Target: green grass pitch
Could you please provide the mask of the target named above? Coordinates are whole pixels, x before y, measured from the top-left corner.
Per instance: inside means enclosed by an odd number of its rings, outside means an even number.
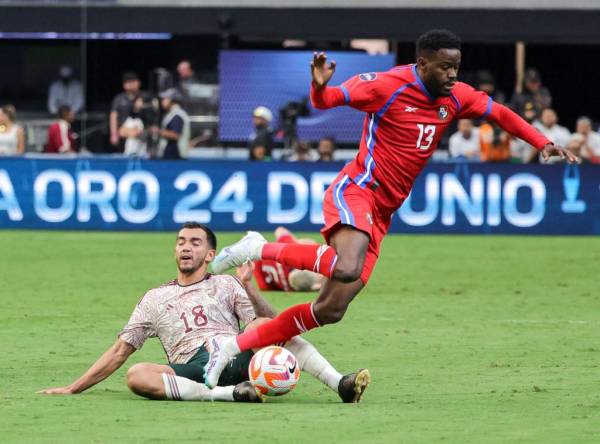
[[[149,443],[159,442],[342,443],[482,443],[577,443],[600,442],[600,238],[439,236],[390,236],[384,241],[382,257],[366,290],[355,300],[342,323],[312,332],[306,335],[343,374],[364,366],[372,370],[373,381],[360,405],[341,405],[336,395],[305,374],[292,394],[258,405],[147,401],[130,393],[124,383],[125,369],[139,361],[165,362],[160,344],[153,338],[112,377],[82,395],[53,397],[33,394],[36,390],[68,384],[83,372],[114,340],[141,295],[148,289],[174,277],[174,233],[115,233],[0,231],[0,274],[1,314],[0,341],[0,442]],[[310,294],[269,293],[268,298],[278,309],[311,298]],[[240,234],[222,234],[219,239],[222,246],[238,238]]]

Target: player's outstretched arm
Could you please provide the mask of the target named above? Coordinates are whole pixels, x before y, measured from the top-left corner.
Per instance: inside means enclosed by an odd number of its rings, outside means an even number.
[[[80,393],[104,380],[118,369],[128,358],[135,350],[133,346],[118,338],[115,343],[79,378],[71,384],[65,387],[52,388],[39,391],[40,394],[76,394]]]
[[[251,302],[257,317],[273,318],[278,314],[273,308],[262,296],[259,291],[252,282],[253,271],[255,266],[253,262],[249,261],[236,269],[236,274],[243,286]]]

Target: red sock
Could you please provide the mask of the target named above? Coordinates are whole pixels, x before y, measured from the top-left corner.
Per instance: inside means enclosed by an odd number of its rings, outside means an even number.
[[[291,243],[268,243],[263,246],[260,259],[273,260],[287,266],[298,269],[307,270],[319,273],[330,279],[337,260],[337,255],[335,249],[327,245]]]
[[[294,306],[287,309],[270,321],[237,336],[237,342],[241,352],[254,348],[258,348],[285,342],[296,336],[319,326],[314,316],[311,302]]]

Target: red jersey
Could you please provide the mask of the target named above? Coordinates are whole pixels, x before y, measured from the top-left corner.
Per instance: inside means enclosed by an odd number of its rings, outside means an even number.
[[[264,291],[293,291],[289,283],[288,277],[293,268],[284,265],[272,260],[261,259],[254,262],[254,276],[260,289]],[[290,235],[285,235],[277,238],[275,242],[284,243],[295,243],[296,241],[294,237]]]
[[[257,260],[255,263],[254,276],[260,290],[267,291],[293,291],[288,280],[289,275],[293,268],[283,265],[273,260]]]
[[[433,97],[427,90],[416,70],[416,64],[395,67],[387,72],[359,74],[336,87],[326,87],[318,90],[311,86],[311,101],[316,108],[323,109],[345,105],[367,112],[357,157],[345,167],[344,171],[357,186],[374,188],[379,186],[382,192],[376,193],[378,204],[390,211],[397,210],[408,195],[416,178],[437,146],[443,133],[455,118],[486,118],[496,122],[507,131],[539,149],[551,142],[508,108],[496,103],[486,94],[462,82],[456,82],[450,97]]]

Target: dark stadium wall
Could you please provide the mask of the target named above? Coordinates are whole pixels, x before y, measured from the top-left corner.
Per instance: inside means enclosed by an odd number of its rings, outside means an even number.
[[[174,32],[181,34],[217,34],[223,32],[240,35],[251,35],[269,38],[348,38],[350,33],[355,38],[398,38],[402,40],[412,40],[426,29],[444,27],[457,28],[466,40],[488,42],[509,42],[517,40],[546,43],[600,43],[600,9],[587,10],[563,9],[558,10],[496,9],[412,9],[261,8],[160,7],[92,6],[83,7],[49,5],[24,7],[13,5],[3,6],[0,16],[0,29],[4,32],[38,31],[79,32],[83,29],[93,32]]]
[[[87,76],[87,101],[90,110],[107,111],[112,97],[120,90],[121,74],[127,70],[136,70],[142,77],[145,88],[149,71],[159,66],[174,70],[176,63],[183,58],[191,59],[200,75],[215,76],[221,38],[217,35],[175,36],[170,40],[144,41],[88,41],[86,62]],[[0,96],[3,102],[15,103],[17,109],[29,111],[44,110],[48,84],[55,77],[58,66],[64,63],[72,64],[77,75],[81,75],[82,66],[80,42],[73,40],[0,40],[0,58],[12,61],[5,65],[0,80]],[[600,64],[594,57],[590,57],[596,47],[591,45],[530,44],[527,48],[527,65],[539,69],[544,83],[552,93],[562,124],[573,129],[575,120],[581,115],[588,115],[595,120],[600,120],[595,93],[587,91],[588,79],[595,79]],[[514,56],[514,44],[506,43],[485,44],[466,42],[463,47],[461,79],[468,82],[473,81],[473,74],[480,69],[487,69],[495,74],[498,86],[510,99],[515,83]],[[249,42],[243,39],[233,41],[233,48],[247,49],[274,48],[281,46],[281,41],[253,40]],[[397,44],[397,63],[409,63],[414,60],[414,42],[404,41]],[[339,43],[333,42],[330,48],[341,49]],[[326,41],[314,44],[327,45]]]

